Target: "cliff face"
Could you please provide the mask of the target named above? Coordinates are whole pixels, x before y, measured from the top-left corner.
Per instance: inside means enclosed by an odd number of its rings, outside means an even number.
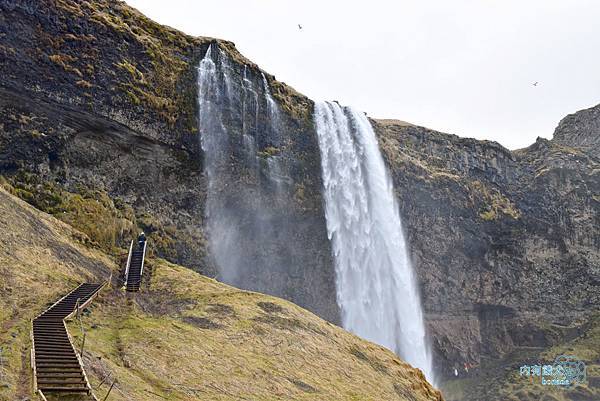
[[[390,167],[419,277],[438,370],[449,378],[457,367],[461,377],[475,378],[493,370],[495,375],[505,375],[497,370],[498,361],[525,350],[538,349],[527,358],[537,358],[541,351],[585,335],[590,329],[590,317],[600,303],[600,228],[600,174],[599,153],[586,146],[600,135],[598,131],[581,134],[577,130],[566,133],[565,120],[557,128],[558,135],[551,141],[540,139],[528,148],[511,152],[494,143],[461,138],[394,121],[374,121],[382,149]],[[499,387],[492,386],[487,376],[487,381],[471,399],[501,397]],[[590,127],[598,122],[580,120],[579,124]],[[464,369],[464,363],[475,366],[469,374]],[[581,399],[593,399],[594,395],[584,394]]]
[[[109,1],[82,2],[57,0],[39,1],[14,0],[0,3],[0,72],[3,76],[1,92],[0,169],[21,191],[21,195],[37,206],[53,213],[73,215],[77,225],[105,246],[123,243],[137,225],[152,231],[161,244],[159,253],[203,270],[204,238],[202,231],[189,223],[192,219],[202,223],[203,181],[197,136],[193,135],[195,128],[195,94],[193,65],[200,55],[204,40],[191,38],[154,23],[121,3]],[[101,219],[105,227],[95,227]]]
[[[579,148],[597,157],[600,152],[600,106],[595,106],[569,115],[560,121],[554,133],[553,141],[568,146]]]
[[[0,170],[16,195],[79,229],[103,250],[117,253],[136,230],[145,229],[155,246],[156,255],[209,275],[217,274],[205,231],[207,185],[197,119],[197,67],[210,43],[217,43],[231,61],[234,80],[246,79],[259,89],[263,83],[260,68],[242,57],[231,43],[207,38],[193,38],[152,22],[123,3],[105,0],[83,2],[71,0],[4,0],[0,4]],[[393,179],[419,279],[437,367],[443,377],[453,376],[454,368],[469,364],[482,374],[490,364],[524,348],[546,348],[567,342],[591,330],[589,312],[599,308],[600,174],[598,106],[567,117],[559,125],[552,141],[540,139],[528,148],[512,152],[495,143],[461,138],[396,121],[372,120]],[[283,234],[267,245],[260,236],[245,236],[240,246],[249,255],[242,287],[282,296],[333,322],[338,322],[331,253],[322,209],[320,163],[310,100],[264,73],[282,115],[280,137],[258,128],[267,117],[265,109],[258,110],[255,136],[258,158],[258,174],[251,172],[240,149],[232,147],[229,172],[221,200],[236,209],[239,221],[258,212],[258,205],[270,205],[270,224]],[[286,190],[275,195],[263,173],[273,155],[280,159]],[[232,114],[244,116],[244,110],[237,109]]]
[[[258,67],[239,54],[232,43],[205,38],[193,38],[149,20],[122,2],[106,1],[83,2],[70,0],[14,1],[1,2],[0,73],[4,78],[0,88],[0,171],[23,199],[82,230],[107,250],[124,247],[136,230],[145,230],[156,245],[156,254],[211,276],[218,275],[205,236],[206,193],[207,187],[197,119],[197,68],[210,43],[217,43],[232,63],[232,77],[236,82],[245,79],[261,88],[264,80]],[[231,180],[222,183],[232,192],[221,200],[235,206],[240,217],[254,216],[258,210],[250,201],[258,195],[272,208],[271,226],[286,227],[267,245],[261,236],[246,235],[236,247],[244,248],[248,273],[237,284],[246,288],[282,296],[310,309],[335,323],[338,319],[330,255],[321,205],[318,151],[311,119],[312,102],[265,73],[270,89],[282,112],[278,135],[256,131],[255,136],[260,163],[259,179],[274,152],[281,161],[286,187],[285,194],[273,194],[267,181],[250,177],[239,146],[231,151]],[[255,111],[257,120],[267,120],[266,110]],[[240,104],[234,112],[239,116],[249,113]]]

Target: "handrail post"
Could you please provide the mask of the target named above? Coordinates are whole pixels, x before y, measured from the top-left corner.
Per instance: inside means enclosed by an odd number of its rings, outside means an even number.
[[[143,274],[144,265],[147,242],[147,239],[144,243],[143,251],[141,260],[140,277],[140,288],[141,290],[141,285]]]
[[[80,321],[80,316],[79,312],[80,308],[80,302],[81,298],[78,297],[76,301],[75,309],[76,319],[77,317]]]
[[[132,255],[134,240],[132,240],[130,244],[129,252],[127,261],[126,265],[124,281],[124,287],[126,287],[127,286],[128,276],[129,269]]]
[[[35,344],[34,335],[33,318],[31,321],[31,330],[30,334],[32,345],[30,359],[31,357],[31,364],[33,380],[33,388],[35,394],[38,390],[37,377],[36,363],[35,356]]]
[[[81,348],[80,354],[82,359],[83,359],[84,355],[84,349],[86,337],[86,333],[87,332],[83,331],[83,336]]]
[[[117,380],[115,379],[111,385],[106,395],[103,400],[104,401],[106,401],[114,386]]]

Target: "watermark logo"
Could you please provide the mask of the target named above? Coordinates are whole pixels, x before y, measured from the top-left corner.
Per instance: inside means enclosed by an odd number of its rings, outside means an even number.
[[[534,365],[524,365],[520,367],[520,376],[529,377],[533,380],[534,377],[540,377],[542,385],[547,385],[569,387],[577,383],[584,384],[586,381],[586,367],[585,363],[574,356],[566,355],[561,355],[555,358],[554,364]]]

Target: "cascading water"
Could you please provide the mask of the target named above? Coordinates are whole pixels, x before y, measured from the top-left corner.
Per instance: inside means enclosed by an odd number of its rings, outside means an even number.
[[[232,118],[231,104],[234,102],[229,67],[223,60],[218,67],[215,59],[220,58],[219,49],[211,45],[208,49],[198,68],[198,92],[199,112],[198,117],[201,134],[201,143],[204,154],[204,162],[208,185],[208,192],[206,210],[207,229],[210,233],[210,247],[217,266],[224,280],[231,283],[236,280],[237,275],[234,267],[241,263],[240,254],[231,254],[229,258],[225,258],[229,246],[242,240],[237,231],[229,229],[236,219],[235,214],[227,209],[219,208],[222,190],[219,182],[226,171],[226,165],[230,146],[225,123],[225,117]]]
[[[275,288],[273,277],[300,277],[312,257],[296,246],[301,220],[291,225],[287,207],[292,201],[290,179],[278,154],[282,146],[282,118],[277,104],[272,97],[265,76],[250,75],[249,68],[235,66],[217,45],[210,45],[198,68],[199,127],[208,183],[206,223],[211,254],[223,280],[236,286],[283,296],[297,291],[302,294],[301,281],[291,288],[282,280],[279,288]],[[370,124],[363,115],[330,103],[318,103],[315,107],[315,117],[322,158],[322,168],[325,191],[327,226],[336,262],[337,300],[341,308],[344,327],[366,338],[388,347],[425,372],[431,381],[431,361],[427,353],[422,314],[391,185]]]
[[[290,253],[294,243],[289,238],[291,229],[282,222],[281,212],[274,206],[289,204],[286,170],[273,150],[281,148],[279,129],[279,109],[272,97],[265,77],[254,73],[246,66],[235,65],[218,45],[212,43],[198,66],[199,127],[204,158],[204,165],[207,177],[206,224],[212,260],[216,266],[223,281],[243,288],[272,293],[278,295],[285,290],[268,287],[272,275],[286,267],[283,257]]]
[[[315,104],[314,116],[320,146],[327,229],[332,245],[336,268],[337,301],[341,309],[343,326],[353,333],[384,346],[400,355],[408,362],[422,370],[431,383],[434,379],[419,297],[391,181],[382,158],[373,129],[364,114],[341,106],[336,103],[321,102]]]
[[[278,137],[281,129],[281,116],[279,107],[273,98],[271,94],[267,80],[264,74],[262,72],[261,74],[267,107],[267,117],[269,121],[269,126],[272,131],[271,134],[272,137]],[[270,177],[275,184],[277,190],[282,191],[285,185],[290,181],[283,172],[279,156],[275,155],[269,157],[267,161],[270,173]]]

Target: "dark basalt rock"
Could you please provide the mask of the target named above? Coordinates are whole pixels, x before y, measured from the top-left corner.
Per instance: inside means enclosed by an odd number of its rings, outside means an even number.
[[[550,141],[541,138],[528,148],[512,152],[495,143],[462,138],[403,123],[385,120],[373,122],[391,172],[419,278],[438,371],[449,378],[455,366],[462,367],[465,363],[479,367],[484,358],[502,358],[518,347],[545,347],[564,342],[585,323],[586,317],[600,306],[599,272],[600,260],[600,167],[598,151],[588,145],[598,138],[599,133],[571,134],[569,146],[565,145],[566,136]],[[578,115],[583,127],[592,127],[599,123],[594,114],[587,112]],[[556,322],[566,322],[567,328],[557,328]],[[556,129],[564,131],[567,118]]]
[[[599,105],[568,115],[560,121],[554,133],[553,141],[560,144],[581,149],[588,152],[590,155],[598,157],[600,153],[600,105]]]
[[[226,52],[239,78],[245,69],[248,79],[263,86],[261,70],[238,53],[232,43],[208,38],[193,38],[151,21],[124,3],[105,0],[82,2],[70,0],[32,2],[32,10],[17,1],[0,3],[0,74],[3,78],[0,88],[0,173],[8,180],[15,194],[83,231],[95,242],[114,253],[116,247],[126,248],[138,229],[146,231],[157,255],[211,276],[219,275],[208,250],[205,229],[206,183],[197,119],[197,66],[210,43],[216,43]],[[249,192],[236,193],[247,178],[239,149],[232,149],[232,163],[229,201],[236,202],[249,193],[264,194],[266,204],[272,205],[273,227],[287,227],[272,244],[262,244],[259,237],[248,236],[240,245],[253,254],[275,261],[271,270],[265,269],[252,257],[246,261],[249,269],[239,286],[287,298],[335,323],[339,321],[331,265],[331,254],[327,239],[320,195],[321,183],[316,135],[311,120],[312,102],[264,72],[272,93],[282,111],[281,130],[256,133],[259,153],[266,159],[275,144],[288,174],[289,197],[283,200],[271,197],[267,182],[252,183]],[[241,212],[253,214],[252,207]],[[259,120],[267,117],[262,111]]]

